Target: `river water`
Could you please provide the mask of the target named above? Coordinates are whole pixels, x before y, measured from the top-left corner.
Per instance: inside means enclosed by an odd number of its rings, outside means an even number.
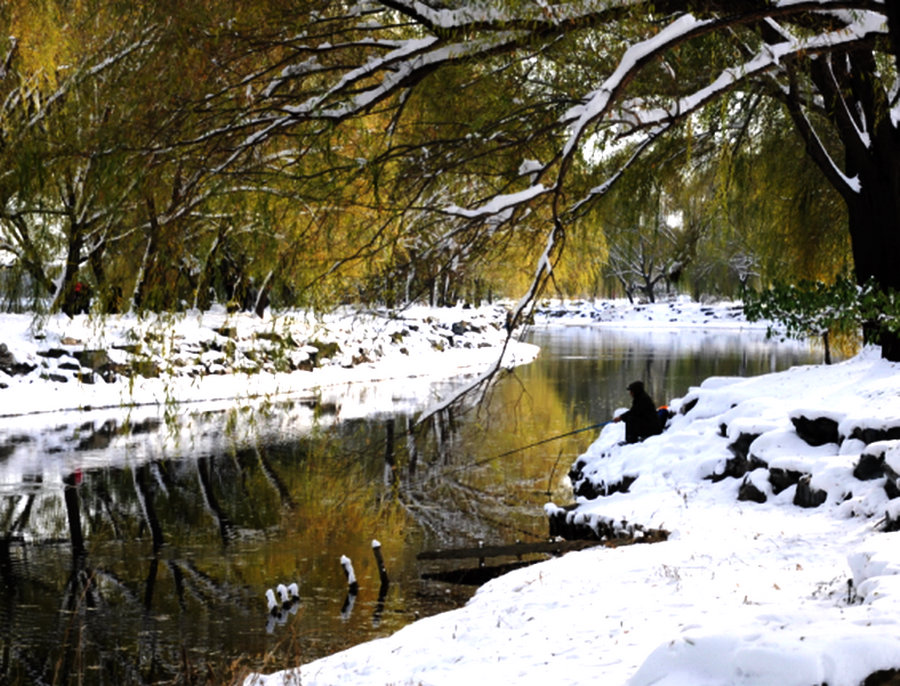
[[[69,416],[6,430],[0,450],[0,683],[106,684],[231,683],[249,671],[286,668],[392,632],[420,617],[461,605],[475,588],[425,579],[423,574],[478,562],[431,563],[416,558],[425,549],[543,540],[548,532],[541,506],[549,499],[561,504],[573,500],[564,473],[597,433],[590,430],[524,450],[518,448],[606,420],[628,402],[627,383],[642,378],[660,405],[712,375],[754,375],[819,360],[820,352],[764,341],[761,334],[712,331],[615,331],[573,326],[533,330],[529,339],[542,347],[538,360],[505,376],[482,398],[416,425],[406,404],[343,421],[339,401],[293,400],[245,411],[179,410],[163,417]],[[276,614],[267,611],[265,589],[296,581],[301,599]],[[350,594],[340,556],[351,559],[360,589]],[[380,542],[390,583],[383,586],[371,544]]]

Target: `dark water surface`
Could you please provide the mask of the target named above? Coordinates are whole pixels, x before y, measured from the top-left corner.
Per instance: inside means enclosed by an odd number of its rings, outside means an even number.
[[[819,354],[763,341],[758,334],[684,332],[618,332],[586,328],[537,329],[529,338],[543,349],[537,361],[502,379],[477,406],[443,412],[410,436],[411,416],[387,407],[363,419],[339,421],[340,408],[309,402],[280,402],[258,412],[209,412],[189,423],[189,409],[163,420],[67,415],[40,427],[6,426],[0,441],[0,684],[112,684],[231,683],[248,671],[290,667],[394,631],[420,617],[461,605],[474,589],[420,578],[433,568],[415,558],[423,549],[539,540],[547,536],[542,504],[571,502],[564,472],[596,434],[593,430],[495,459],[495,455],[610,418],[615,409],[628,403],[626,384],[642,378],[660,405],[713,375],[754,375],[818,360]],[[296,581],[301,600],[276,617],[266,611],[265,589]],[[357,596],[349,595],[339,557],[350,557],[360,582]],[[380,540],[391,584],[383,588],[370,544]],[[301,431],[284,417],[309,416]]]

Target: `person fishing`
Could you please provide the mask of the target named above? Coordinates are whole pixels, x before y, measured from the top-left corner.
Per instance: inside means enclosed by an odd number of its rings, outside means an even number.
[[[662,423],[654,402],[645,389],[642,381],[634,381],[626,387],[633,399],[631,408],[612,419],[616,422],[625,421],[625,442],[630,444],[639,442],[650,436],[660,434],[662,430]]]

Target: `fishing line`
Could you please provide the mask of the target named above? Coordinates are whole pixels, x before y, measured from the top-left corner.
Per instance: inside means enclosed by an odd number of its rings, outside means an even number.
[[[539,441],[522,446],[469,463],[461,464],[450,467],[446,467],[440,470],[440,475],[447,475],[454,472],[473,468],[481,466],[498,459],[538,446],[570,436],[602,427],[613,422],[615,420],[608,420],[606,421],[584,427],[546,438]],[[422,483],[429,478],[433,478],[436,474],[431,474],[425,479],[419,480],[415,480],[409,485],[417,485],[417,483]],[[557,465],[561,455],[557,459]]]

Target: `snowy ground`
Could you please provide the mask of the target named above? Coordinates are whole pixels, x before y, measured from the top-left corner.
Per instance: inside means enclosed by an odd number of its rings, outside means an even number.
[[[900,426],[900,365],[885,362],[872,349],[834,366],[803,367],[750,379],[712,378],[671,404],[679,413],[664,434],[634,446],[622,446],[623,425],[608,425],[581,461],[581,476],[598,485],[615,483],[625,475],[637,477],[629,491],[582,502],[568,516],[578,523],[621,520],[669,530],[673,535],[664,543],[588,549],[519,570],[485,584],[464,608],[418,621],[395,634],[285,672],[248,677],[247,684],[498,684],[597,683],[636,686],[858,686],[872,673],[900,668],[900,533],[884,533],[885,523],[900,519],[900,497],[893,500],[900,471],[900,440],[863,441],[893,436]],[[698,325],[698,309],[692,305],[669,322],[660,306],[618,317],[620,326]],[[833,440],[814,448],[798,436],[793,419],[822,419],[834,433]],[[734,463],[729,444],[751,436],[746,475],[720,478]],[[571,308],[554,320],[574,322],[594,319],[595,306],[587,304],[584,316]],[[802,508],[794,504],[799,489],[826,500],[817,507]],[[876,468],[866,481],[853,475],[863,453]],[[776,493],[770,478],[777,473],[803,478]],[[765,503],[737,499],[749,485]],[[557,504],[546,505],[549,515],[559,511]],[[721,324],[731,315],[715,316]]]

